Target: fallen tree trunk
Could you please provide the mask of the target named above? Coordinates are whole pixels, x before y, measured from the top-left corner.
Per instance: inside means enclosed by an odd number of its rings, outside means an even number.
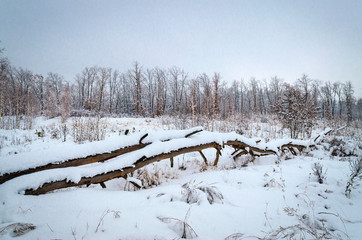
[[[80,166],[97,162],[103,162],[109,159],[119,156],[123,154],[141,149],[150,144],[149,142],[144,144],[139,144],[119,149],[113,151],[108,153],[97,154],[92,156],[88,156],[83,158],[72,159],[61,163],[51,163],[46,165],[28,169],[21,171],[9,173],[5,173],[4,175],[0,176],[0,184],[1,184],[16,177],[32,173],[50,169],[61,168]]]
[[[195,146],[181,148],[177,150],[166,153],[162,153],[148,158],[144,157],[141,158],[134,163],[134,167],[128,167],[121,169],[104,173],[99,174],[91,177],[82,177],[77,183],[68,181],[66,179],[50,182],[45,183],[40,187],[36,189],[29,189],[25,190],[25,195],[37,195],[44,194],[50,191],[65,188],[90,184],[96,184],[100,183],[116,178],[123,177],[129,173],[130,173],[149,164],[160,161],[166,159],[172,158],[179,155],[192,152],[200,151],[204,149],[211,148],[220,149],[220,145],[216,142],[207,143]]]
[[[234,159],[245,154],[249,154],[254,157],[273,154],[277,154],[282,151],[289,150],[295,155],[299,152],[310,146],[315,146],[308,141],[294,140],[284,140],[267,143],[259,142],[259,143],[234,133],[220,133],[204,132],[195,136],[189,137],[203,130],[198,129],[187,132],[183,135],[172,135],[174,139],[166,139],[165,134],[161,137],[156,135],[150,138],[146,135],[142,135],[136,142],[137,144],[112,151],[82,158],[68,160],[59,164],[53,163],[38,167],[33,169],[29,169],[6,175],[0,176],[0,179],[9,179],[29,173],[38,174],[26,176],[18,181],[17,186],[23,185],[22,182],[31,182],[31,184],[19,191],[25,191],[25,194],[35,195],[42,194],[58,189],[83,185],[100,184],[113,178],[126,177],[130,173],[149,164],[160,161],[164,159],[170,159],[171,167],[175,156],[192,152],[199,152],[206,164],[209,164],[202,150],[209,148],[216,148],[216,156],[214,162],[215,167],[218,162],[222,147],[227,146],[235,147],[234,155]],[[94,163],[104,162],[100,164],[94,164],[86,168],[81,167],[66,169],[61,168],[71,167]],[[34,173],[42,170],[48,170],[45,177],[40,173]],[[121,155],[126,154],[122,158],[105,161]],[[52,168],[60,168],[59,171]],[[70,175],[73,180],[69,180]]]
[[[33,168],[28,169],[14,172],[6,173],[0,176],[0,184],[17,177],[28,174],[45,170],[60,168],[72,167],[84,165],[93,163],[98,162],[103,162],[118,156],[141,149],[151,144],[152,142],[141,143],[149,135],[145,133],[145,135],[141,137],[138,144],[114,150],[110,152],[102,153],[88,156],[80,158],[71,159],[63,162],[57,163],[51,163]],[[183,137],[187,138],[193,135],[202,131],[202,129],[198,129],[187,134]],[[162,142],[170,141],[172,139],[167,139]]]
[[[242,155],[248,153],[253,154],[256,152],[260,154],[270,155],[271,154],[278,154],[273,150],[265,149],[254,147],[256,146],[251,146],[243,142],[235,140],[231,141],[227,141],[224,145],[232,146],[234,148],[238,150],[245,150],[246,152],[243,151]]]

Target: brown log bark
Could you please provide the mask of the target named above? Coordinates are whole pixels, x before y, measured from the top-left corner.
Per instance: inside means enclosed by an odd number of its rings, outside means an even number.
[[[219,159],[219,158],[222,154],[221,153],[220,148],[215,148],[216,150],[216,157],[214,162],[214,166],[217,166]]]
[[[199,152],[202,157],[204,161],[205,165],[208,165],[208,163],[207,159],[204,154],[203,154],[201,150],[199,150]]]
[[[171,167],[173,167],[173,158],[178,155],[198,151],[207,165],[207,160],[205,156],[202,152],[203,149],[212,148],[216,148],[216,157],[214,163],[215,167],[218,163],[219,157],[221,154],[221,146],[215,142],[207,143],[189,147],[185,147],[172,151],[169,153],[163,153],[150,157],[142,157],[135,162],[134,166],[99,174],[92,177],[83,177],[78,183],[68,182],[66,179],[53,182],[44,183],[39,189],[26,189],[25,194],[37,195],[46,193],[58,189],[76,186],[94,184],[100,184],[105,187],[104,182],[114,178],[127,177],[127,174],[132,172],[149,164],[166,159],[170,159]],[[116,150],[109,153],[104,153],[77,159],[70,160],[59,164],[48,164],[48,165],[26,170],[19,172],[7,174],[0,176],[0,184],[12,178],[26,174],[54,168],[62,168],[72,166],[78,166],[98,162],[103,162],[109,159],[127,153],[138,150],[152,143],[142,143],[147,134],[139,140],[140,144]],[[231,140],[223,143],[223,145],[231,146],[238,150],[242,150],[233,158],[235,159],[241,155],[245,154],[249,154],[254,157],[272,154],[276,154],[275,150],[266,149],[262,149],[254,146],[250,146],[246,143],[234,140]],[[278,150],[282,150],[289,149],[295,156],[297,148],[299,152],[308,146],[294,144],[290,143],[282,145]],[[185,138],[201,131],[200,129],[185,135]],[[236,150],[233,154],[237,152]]]
[[[285,144],[281,146],[281,150],[284,152],[285,149],[289,149],[290,152],[294,155],[296,155],[297,154],[294,148],[298,149],[299,152],[301,152],[308,146],[301,145],[289,143],[287,144]],[[313,144],[311,145],[310,145],[307,147],[312,147],[316,145]]]
[[[330,130],[323,134],[323,136],[327,135],[334,131],[332,128],[331,130]],[[314,140],[315,143],[318,139],[319,137],[320,139],[321,135],[320,133]]]
[[[198,151],[209,148],[221,148],[218,144],[214,142],[210,142],[212,143],[202,144],[197,146],[187,147],[176,150],[169,153],[164,153],[153,156],[148,158],[144,157],[141,158],[135,162],[134,167],[129,167],[117,170],[99,174],[91,177],[82,177],[80,181],[76,183],[67,181],[67,179],[44,183],[42,186],[36,189],[28,189],[25,191],[25,195],[37,195],[44,194],[51,191],[64,188],[84,185],[91,184],[95,184],[107,181],[116,178],[122,177],[132,172],[149,164],[173,157],[183,154]]]
[[[236,154],[239,150],[240,151],[241,150],[236,148],[231,154],[232,155]]]
[[[242,142],[233,140],[234,141],[228,141],[223,145],[228,145],[233,147],[235,148],[244,149],[249,148],[249,152],[256,152],[264,154],[276,154],[276,152],[272,150],[264,149],[262,149],[250,146]]]
[[[150,144],[152,142],[142,143],[142,142],[148,135],[148,133],[140,137],[139,144],[126,147],[118,149],[108,153],[104,153],[88,156],[81,158],[72,159],[61,163],[50,163],[46,165],[40,166],[33,168],[15,172],[10,173],[6,173],[0,176],[0,184],[19,176],[45,170],[57,168],[61,168],[79,166],[93,163],[98,162],[103,162],[112,158],[134,151],[141,149]],[[202,129],[191,132],[185,135],[185,139],[193,135],[202,131]],[[163,140],[163,142],[169,141],[172,139],[166,139],[168,140]]]
[[[107,153],[98,154],[81,158],[74,159],[63,162],[58,164],[56,163],[51,163],[46,165],[20,171],[11,173],[7,173],[0,176],[0,184],[5,182],[16,177],[44,170],[52,169],[57,168],[62,168],[78,166],[89,164],[97,162],[103,162],[107,160],[121,155],[127,153],[141,149],[150,144],[151,143],[143,143],[145,144],[140,144],[127,147],[115,150],[111,152]]]
[[[202,131],[204,130],[201,129],[199,130],[197,130],[186,135],[185,138],[187,138],[193,135]]]
[[[170,161],[171,168],[173,168],[174,164],[174,158],[172,157],[171,156]]]
[[[242,155],[244,155],[248,153],[246,150],[243,150],[241,151],[232,158],[235,160]]]
[[[140,144],[142,144],[142,142],[144,139],[145,138],[149,135],[148,134],[147,132],[145,135],[140,138],[139,143]]]

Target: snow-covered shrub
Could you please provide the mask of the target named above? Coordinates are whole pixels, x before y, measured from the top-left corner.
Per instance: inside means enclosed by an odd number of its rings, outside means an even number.
[[[0,136],[0,150],[4,147],[4,143],[7,138],[6,136]]]
[[[106,119],[102,119],[99,115],[98,117],[73,117],[72,122],[72,136],[75,142],[78,143],[82,143],[85,141],[90,141],[88,142],[104,140],[106,135],[107,123]]]
[[[280,121],[284,127],[289,129],[291,138],[297,138],[299,134],[303,134],[307,133],[308,137],[311,133],[311,130],[314,124],[318,111],[318,109],[314,102],[314,99],[306,97],[299,88],[292,86],[288,84],[285,84],[285,89],[280,97],[278,98],[276,102],[272,107],[273,112],[277,115]]]
[[[61,133],[59,129],[57,128],[52,128],[54,129],[50,129],[50,137],[53,139],[59,139],[60,137],[60,133]]]
[[[102,215],[96,228],[95,233],[97,233],[100,226],[103,225],[104,221],[104,219],[109,213],[113,213],[113,217],[116,218],[120,218],[120,216],[121,212],[119,211],[107,209],[107,210],[104,211]]]
[[[130,178],[129,175],[126,179],[126,182],[124,186],[124,190],[131,191],[135,191],[140,189],[143,188],[142,183],[142,181],[138,179],[131,176]]]
[[[316,240],[329,239],[341,240],[346,238],[349,239],[348,235],[342,231],[328,226],[326,220],[322,217],[314,217],[315,213],[300,213],[298,209],[296,209],[289,207],[285,207],[284,212],[289,216],[297,218],[297,223],[293,225],[285,226],[280,226],[276,229],[272,229],[263,239],[267,240],[286,239],[312,239]],[[326,212],[319,212],[318,215],[321,216],[324,214],[331,214]]]
[[[348,155],[345,148],[346,142],[341,139],[334,137],[330,142],[329,140],[330,147],[332,150],[331,155],[334,156],[344,157]]]
[[[177,171],[172,169],[167,165],[162,165],[162,167],[161,168],[158,164],[154,164],[154,165],[147,166],[143,168],[138,170],[134,173],[134,177],[140,180],[142,184],[143,188],[151,188],[157,186],[166,181],[169,179],[175,179],[179,176],[178,175]]]
[[[225,238],[224,240],[236,240],[249,239],[242,233],[234,233],[230,235]],[[256,237],[254,238],[252,239],[254,240],[254,239],[258,240],[262,238],[258,238]]]
[[[272,177],[267,173],[265,173],[264,176],[266,181],[263,186],[263,187],[272,188],[280,188],[284,193],[286,185],[285,184],[285,180],[281,175],[277,181],[274,177]]]
[[[327,170],[323,171],[323,165],[322,165],[319,163],[314,163],[312,167],[313,175],[316,177],[319,184],[323,184],[326,179],[326,176]]]
[[[342,136],[336,136],[332,137],[329,137],[322,140],[321,143],[323,146],[325,150],[329,151],[332,156],[343,157],[348,157],[357,156],[361,154],[362,146],[360,141],[361,137]]]
[[[287,216],[294,218],[293,224],[289,225],[280,226],[277,228],[272,228],[270,225],[270,231],[261,239],[266,240],[291,239],[305,240],[310,239],[316,240],[333,239],[335,240],[350,239],[346,232],[338,228],[339,227],[344,226],[345,231],[344,220],[339,215],[338,213],[321,211],[316,212],[315,205],[315,201],[310,199],[310,197],[305,193],[295,194],[295,197],[301,200],[306,204],[307,208],[300,208],[300,204],[298,204],[294,207],[289,206],[285,200],[285,197],[283,196],[286,206],[282,209]],[[344,224],[339,224],[335,221],[325,217],[326,216],[335,217]]]
[[[176,219],[178,218],[164,217],[158,217],[159,220],[169,225],[169,228],[176,232],[182,239],[190,239],[195,238],[198,236],[197,235],[193,228],[187,223],[187,221],[190,215],[190,211],[191,207],[190,207],[187,212],[185,216],[184,220]]]
[[[346,186],[345,193],[348,198],[350,197],[351,192],[353,188],[359,185],[358,181],[362,180],[362,159],[357,159],[359,160],[351,161],[350,163],[350,167],[351,173],[348,181]]]
[[[198,203],[199,204],[202,200],[202,198],[206,196],[207,199],[210,204],[217,203],[223,203],[224,198],[220,191],[215,186],[207,184],[203,184],[202,182],[198,183],[195,183],[195,180],[184,184],[184,185],[181,186],[185,189],[182,191],[183,199],[184,201],[190,204],[194,203]]]
[[[70,88],[69,84],[67,84],[65,88],[62,92],[60,98],[60,107],[61,119],[62,123],[65,123],[66,121],[70,116],[70,115],[72,108],[72,100]]]
[[[30,223],[13,223],[1,229],[0,230],[0,236],[3,235],[8,234],[13,237],[17,237],[23,235],[36,228],[36,226]]]
[[[36,134],[39,138],[43,138],[45,136],[45,132],[43,128],[40,128],[42,129],[38,131],[36,128],[35,132],[35,136]]]

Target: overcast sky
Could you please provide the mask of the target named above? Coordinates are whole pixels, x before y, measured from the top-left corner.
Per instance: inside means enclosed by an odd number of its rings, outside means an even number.
[[[192,76],[204,72],[208,74],[220,72],[223,80],[230,81],[241,78],[248,80],[252,77],[262,80],[276,75],[291,83],[304,73],[315,79],[326,81],[352,81],[357,96],[362,97],[362,1],[334,1],[330,0],[320,1],[254,1],[93,1],[36,1],[0,0],[0,46],[6,49],[5,54],[13,65],[25,68],[44,75],[49,72],[61,73],[68,81],[73,81],[75,75],[87,67],[95,65],[115,68],[125,72],[136,60],[145,68],[159,67],[164,68],[175,66],[182,68]]]

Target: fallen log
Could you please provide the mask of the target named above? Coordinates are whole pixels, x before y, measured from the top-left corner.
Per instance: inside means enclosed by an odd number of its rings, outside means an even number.
[[[221,149],[219,146],[215,148],[216,150],[216,157],[214,162],[214,166],[217,166],[219,159],[220,156],[222,156]]]
[[[273,150],[260,148],[253,146],[249,146],[249,145],[245,143],[240,141],[235,140],[233,141],[229,141],[225,143],[224,144],[224,145],[228,145],[233,147],[235,150],[232,154],[232,155],[237,154],[232,158],[235,160],[242,155],[249,154],[253,156],[264,156],[273,154],[277,154],[277,152]],[[294,144],[296,143],[289,142],[289,143],[281,145],[281,146],[277,148],[283,152],[287,149],[294,155],[298,155],[294,148],[298,149],[299,152],[301,152],[306,148],[316,146],[313,144],[308,144],[308,146],[299,144]]]
[[[72,159],[60,164],[68,164],[69,169],[63,169],[64,165],[58,169],[53,169],[48,165],[37,167],[37,171],[48,170],[41,173],[32,172],[34,173],[19,179],[15,179],[16,185],[11,184],[6,187],[12,186],[19,192],[23,191],[27,194],[37,195],[42,194],[58,189],[83,185],[96,184],[100,184],[114,178],[125,177],[130,173],[146,165],[169,158],[172,166],[174,157],[183,154],[193,152],[199,152],[204,160],[205,164],[208,164],[206,157],[201,151],[208,148],[215,148],[216,150],[214,165],[217,166],[221,152],[221,148],[225,146],[235,147],[236,151],[232,154],[239,152],[234,159],[244,154],[249,154],[253,157],[273,154],[277,154],[281,151],[288,150],[297,155],[296,148],[300,152],[305,148],[313,145],[309,141],[295,140],[277,140],[273,142],[265,143],[260,141],[259,143],[234,133],[222,133],[204,132],[195,136],[191,136],[201,131],[200,129],[193,129],[191,132],[186,130],[185,134],[181,136],[179,132],[168,135],[169,136],[179,136],[179,138],[167,139],[167,133],[161,137],[156,135],[152,136],[143,134],[136,142],[138,144],[120,149],[114,150],[119,152],[104,153],[89,157],[84,157],[81,164],[79,159],[72,163]],[[104,161],[121,155],[125,154],[121,157],[106,161]],[[32,171],[35,169],[27,169],[22,172]],[[53,168],[59,168],[59,163]],[[86,166],[79,166],[85,164],[89,164]],[[103,155],[105,160],[101,160]],[[23,182],[28,183],[24,186]]]
[[[234,147],[236,149],[240,149],[245,150],[249,153],[256,152],[263,154],[268,154],[266,155],[273,154],[277,154],[274,150],[264,149],[253,146],[251,146],[243,142],[237,140],[233,140],[231,141],[227,141],[227,142],[223,144],[226,145]]]
[[[127,153],[141,149],[150,144],[151,143],[145,143],[143,144],[139,144],[119,149],[113,151],[108,153],[97,154],[92,156],[88,156],[83,158],[72,159],[61,163],[51,163],[46,165],[28,169],[21,171],[9,173],[6,173],[0,176],[0,184],[1,184],[16,177],[32,173],[50,169],[61,168],[80,166],[97,162],[103,162],[110,159],[121,155]]]
[[[316,143],[320,141],[323,137],[335,131],[338,131],[343,129],[347,126],[343,126],[343,127],[337,129],[333,129],[327,128],[318,135],[314,140],[315,143],[316,141]]]
[[[248,154],[248,151],[244,150],[242,150],[232,158],[235,160],[242,155]]]
[[[41,171],[46,170],[60,168],[72,167],[84,165],[93,163],[98,162],[103,162],[118,156],[141,149],[151,144],[151,141],[143,143],[141,142],[150,135],[146,133],[138,140],[139,144],[129,146],[114,150],[110,152],[96,154],[80,158],[70,159],[63,162],[57,162],[48,164],[13,172],[5,173],[0,176],[0,184],[1,184],[16,177]],[[185,135],[182,137],[187,138],[204,130],[198,129],[195,130],[191,129],[189,130],[185,130]],[[162,142],[170,141],[172,138],[162,140]]]
[[[156,162],[166,159],[172,158],[179,155],[203,150],[209,148],[215,148],[219,149],[220,145],[216,142],[207,143],[195,146],[186,147],[167,153],[163,153],[150,157],[142,157],[135,162],[133,167],[128,167],[121,169],[99,174],[94,176],[88,177],[83,177],[77,182],[71,182],[66,179],[50,182],[43,183],[42,186],[36,189],[25,189],[25,195],[37,195],[44,194],[51,191],[59,189],[77,186],[92,184],[96,184],[100,183],[116,178],[123,177],[129,173],[133,172],[138,169],[150,164]]]

